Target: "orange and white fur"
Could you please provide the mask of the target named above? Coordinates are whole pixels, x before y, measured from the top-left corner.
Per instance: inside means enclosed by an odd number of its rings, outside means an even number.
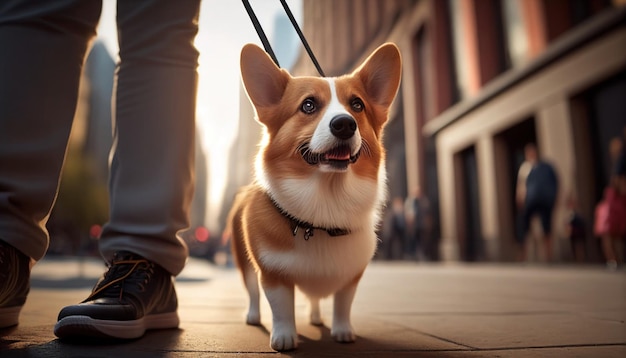
[[[260,324],[259,281],[272,310],[271,348],[280,351],[297,348],[297,335],[294,314],[294,289],[296,285],[310,300],[310,324],[322,325],[319,303],[320,298],[334,295],[334,308],[331,334],[338,342],[354,342],[355,332],[350,321],[350,312],[357,285],[377,246],[376,230],[386,196],[385,156],[382,137],[390,106],[396,95],[401,75],[401,60],[398,48],[392,44],[384,44],[375,51],[351,74],[333,78],[293,77],[286,71],[278,68],[264,51],[249,43],[241,51],[241,72],[246,91],[256,111],[256,118],[265,128],[255,166],[255,181],[237,195],[229,219],[233,253],[249,294],[248,324]]]

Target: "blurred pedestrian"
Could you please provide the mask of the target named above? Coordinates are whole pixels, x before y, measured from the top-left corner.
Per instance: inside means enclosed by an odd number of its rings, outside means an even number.
[[[601,240],[603,254],[605,258],[606,264],[609,269],[616,269],[619,264],[623,263],[624,243],[626,232],[626,147],[624,144],[626,141],[626,127],[623,139],[617,137],[612,140],[609,145],[609,151],[611,167],[611,172],[609,182],[604,191],[602,201],[597,204],[595,213],[594,232]]]
[[[404,213],[403,200],[401,197],[394,197],[391,203],[391,208],[387,212],[383,221],[382,234],[382,238],[383,244],[381,248],[381,256],[387,260],[391,260],[399,258],[402,256],[405,244],[406,236],[406,225]]]
[[[427,197],[424,196],[420,186],[416,186],[405,200],[404,209],[406,219],[407,233],[407,238],[405,248],[405,254],[410,259],[424,260],[425,256],[425,249],[427,242],[431,220],[430,217],[430,204]]]
[[[577,204],[575,198],[572,196],[568,199],[567,206],[568,213],[567,214],[566,230],[565,230],[571,246],[573,257],[576,262],[584,262],[586,258],[586,252],[585,248],[586,244],[586,225],[584,219],[579,213]]]
[[[193,44],[197,29],[200,1],[142,0],[138,1],[118,0],[117,5],[117,24],[120,49],[114,88],[114,127],[110,174],[110,214],[99,241],[99,248],[108,265],[107,271],[84,301],[61,309],[53,332],[60,338],[84,337],[132,339],[142,336],[147,329],[176,328],[179,324],[173,277],[182,271],[188,256],[188,249],[177,233],[189,225],[189,209],[193,191],[195,108],[198,53]],[[85,56],[95,35],[101,11],[101,0],[3,0],[0,6],[0,188],[0,328],[16,325],[28,293],[31,266],[45,255],[49,242],[46,223],[55,200],[78,95],[79,80]]]
[[[525,261],[527,257],[527,244],[531,231],[531,221],[535,216],[539,216],[543,230],[541,241],[545,259],[548,263],[553,260],[552,247],[552,220],[553,212],[558,192],[558,179],[555,171],[552,165],[545,161],[539,159],[538,153],[535,144],[529,143],[524,148],[524,152],[525,160],[519,168],[516,192],[516,198],[518,206],[521,210],[518,248],[519,252],[518,257],[520,261]]]

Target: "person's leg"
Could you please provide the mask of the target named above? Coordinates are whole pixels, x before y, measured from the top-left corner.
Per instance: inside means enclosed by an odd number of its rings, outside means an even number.
[[[553,258],[553,251],[552,228],[552,215],[554,206],[549,204],[540,206],[538,212],[540,216],[543,232],[543,238],[542,242],[545,260],[548,263],[552,262]]]
[[[129,339],[141,337],[147,329],[174,328],[178,326],[177,299],[172,280],[183,268],[188,256],[187,247],[177,233],[188,226],[189,208],[193,193],[195,113],[198,53],[193,44],[197,29],[200,1],[143,0],[139,1],[118,0],[117,18],[120,44],[120,61],[116,75],[114,138],[110,185],[110,219],[103,229],[100,241],[100,250],[111,266],[108,271],[83,303],[66,307],[60,312],[54,333],[60,338],[71,339],[85,336]]]
[[[522,210],[520,217],[519,243],[518,248],[518,261],[523,262],[527,261],[527,257],[528,247],[529,243],[533,243],[529,240],[530,228],[531,221],[533,214],[533,209],[531,205],[525,204]]]
[[[414,243],[413,248],[413,254],[415,259],[419,261],[423,260],[423,241],[422,243],[423,229],[421,228],[416,228]]]
[[[615,236],[613,240],[613,247],[615,248],[616,260],[619,265],[624,264],[625,260],[624,259],[624,242],[623,235],[621,236]]]
[[[414,248],[414,242],[415,238],[414,233],[414,229],[409,226],[404,234],[398,233],[401,238],[403,246],[402,249],[402,258],[407,259],[412,259],[415,253]]]
[[[68,139],[76,106],[80,76],[84,58],[98,21],[101,8],[101,1],[64,0],[50,1],[4,0],[0,6],[0,124],[0,327],[17,324],[18,314],[28,292],[30,271],[29,262],[41,259],[47,250],[49,237],[45,226],[56,196]],[[8,309],[10,317],[4,315]]]
[[[601,235],[601,244],[606,263],[608,268],[613,269],[617,268],[617,257],[614,246],[614,241],[613,237],[609,234]]]
[[[45,254],[48,244],[48,235],[45,225],[56,196],[60,175],[77,100],[79,81],[85,54],[90,40],[94,35],[100,12],[101,5],[99,1],[62,0],[49,2],[3,0],[0,10],[0,97],[0,238],[35,260],[39,260]]]
[[[111,214],[109,223],[104,226],[100,242],[100,249],[105,259],[110,260],[117,251],[128,250],[157,263],[176,276],[183,268],[188,255],[187,248],[177,232],[188,227],[190,203],[193,195],[195,116],[198,53],[193,44],[197,29],[199,1],[172,2],[167,0],[145,1],[129,1],[119,0],[117,20],[120,37],[120,63],[117,69],[115,107],[114,143],[110,182]]]

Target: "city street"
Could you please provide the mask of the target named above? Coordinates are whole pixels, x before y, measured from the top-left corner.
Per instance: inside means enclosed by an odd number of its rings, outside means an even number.
[[[247,300],[238,272],[231,268],[218,267],[198,259],[192,259],[177,280],[181,321],[180,329],[150,332],[138,340],[114,345],[68,344],[56,339],[52,331],[59,310],[64,306],[84,299],[104,268],[97,260],[46,258],[35,267],[32,276],[32,290],[22,314],[20,326],[1,332],[0,357],[268,357],[272,356],[323,357],[626,357],[626,270],[610,271],[601,266],[486,264],[388,262],[374,261],[367,270],[359,287],[353,307],[353,325],[359,336],[354,344],[335,344],[330,336],[332,301],[321,302],[325,327],[308,325],[305,298],[297,295],[296,314],[300,348],[280,355],[269,348],[270,313],[268,304],[263,300],[262,313],[263,327],[247,326],[243,321]]]

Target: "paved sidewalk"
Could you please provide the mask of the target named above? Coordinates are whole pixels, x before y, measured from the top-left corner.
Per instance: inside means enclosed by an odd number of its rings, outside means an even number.
[[[305,299],[298,295],[296,305],[299,347],[296,351],[279,354],[269,349],[270,310],[265,300],[262,309],[264,328],[247,326],[244,322],[246,296],[237,271],[213,266],[199,260],[191,260],[177,281],[180,305],[181,327],[177,330],[150,332],[139,340],[117,345],[70,345],[56,340],[52,331],[59,310],[86,297],[95,281],[103,271],[102,263],[92,260],[81,263],[74,259],[48,258],[38,264],[33,271],[31,293],[22,313],[20,326],[0,332],[0,357],[270,357],[283,356],[306,357],[602,357],[626,357],[626,271],[610,272],[601,267],[497,265],[493,264],[464,265],[456,264],[372,263],[363,277],[353,307],[353,323],[358,335],[356,344],[333,343],[328,327],[315,327],[307,324]],[[331,322],[332,301],[326,299],[321,305],[326,324]]]

